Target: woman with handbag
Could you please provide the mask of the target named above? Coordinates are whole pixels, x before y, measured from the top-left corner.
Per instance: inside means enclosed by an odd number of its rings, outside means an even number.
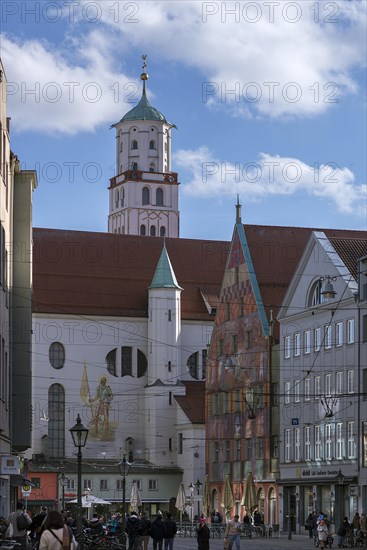
[[[77,550],[78,545],[73,535],[71,528],[64,523],[64,519],[61,513],[55,510],[51,510],[48,514],[43,527],[44,528],[39,545],[39,550]]]

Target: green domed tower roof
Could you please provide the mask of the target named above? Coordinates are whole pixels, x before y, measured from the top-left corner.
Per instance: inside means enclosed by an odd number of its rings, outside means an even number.
[[[160,111],[151,105],[146,95],[146,82],[149,78],[147,73],[145,72],[146,64],[146,56],[143,55],[144,63],[143,67],[144,71],[141,75],[141,80],[143,80],[143,89],[142,96],[138,104],[124,115],[119,122],[119,123],[127,121],[139,121],[143,120],[152,121],[157,121],[165,123],[171,126],[171,127],[175,127],[175,125],[171,124]]]

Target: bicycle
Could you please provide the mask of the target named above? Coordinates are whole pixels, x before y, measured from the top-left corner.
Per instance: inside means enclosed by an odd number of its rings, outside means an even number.
[[[21,543],[17,542],[16,540],[10,539],[5,539],[1,541],[0,542],[0,549],[3,550],[13,550],[13,549],[21,546]]]

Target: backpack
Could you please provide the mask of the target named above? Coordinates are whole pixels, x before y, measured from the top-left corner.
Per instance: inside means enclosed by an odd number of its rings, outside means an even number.
[[[16,522],[16,524],[18,531],[26,530],[28,527],[29,523],[27,518],[24,513],[23,511],[22,513],[17,515]]]

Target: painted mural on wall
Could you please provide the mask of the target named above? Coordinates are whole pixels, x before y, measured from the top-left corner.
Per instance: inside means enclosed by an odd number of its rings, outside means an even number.
[[[80,396],[84,405],[90,408],[89,435],[88,437],[93,440],[106,441],[114,441],[118,423],[111,420],[111,413],[113,397],[113,393],[106,375],[101,375],[95,390],[94,396],[91,396],[86,365],[84,365],[80,389]]]

